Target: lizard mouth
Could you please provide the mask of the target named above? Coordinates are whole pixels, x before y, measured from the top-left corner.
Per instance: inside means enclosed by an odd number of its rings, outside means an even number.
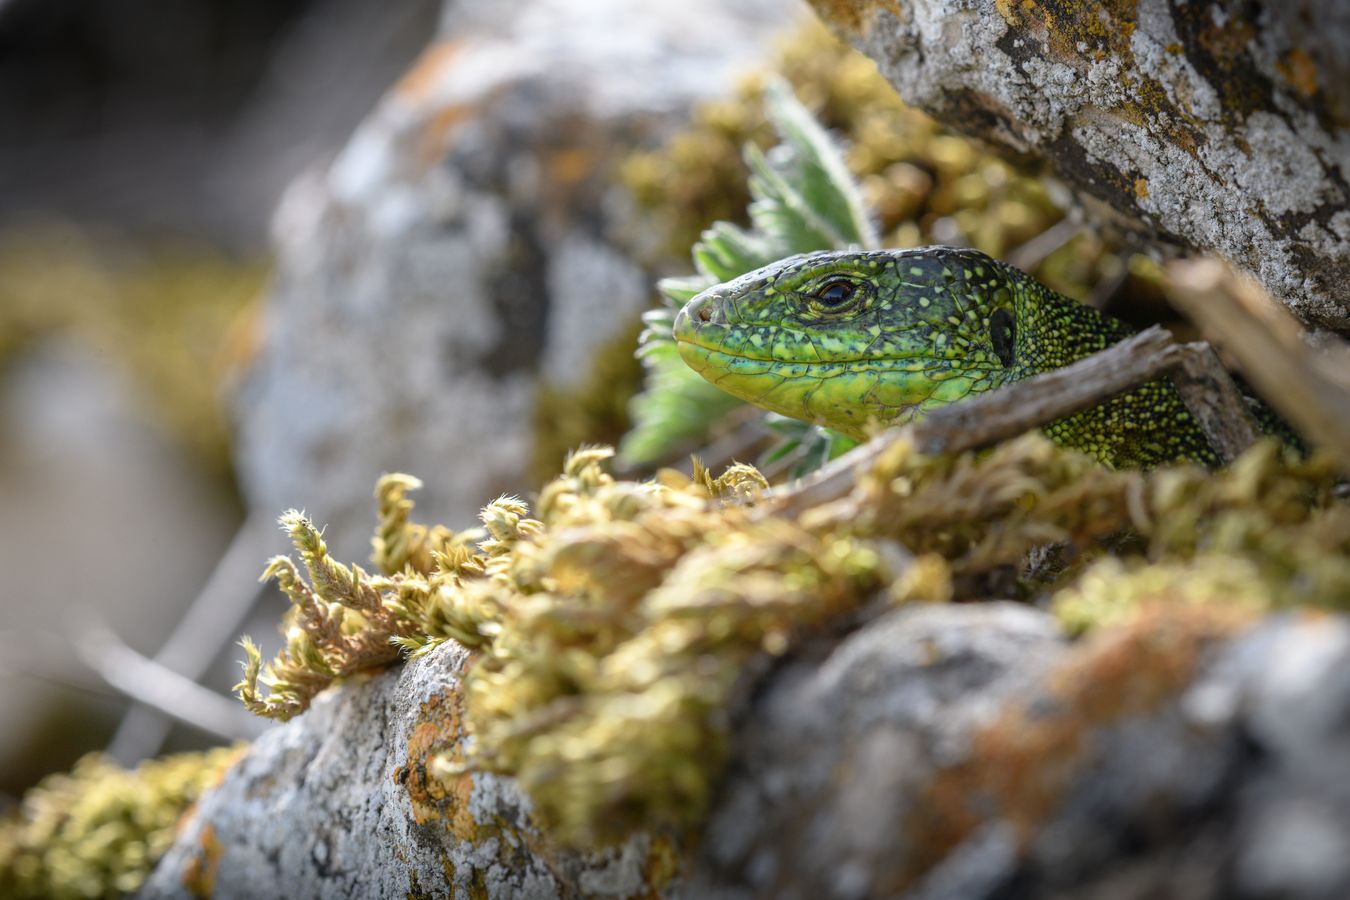
[[[758,344],[736,333],[736,327],[716,322],[706,323],[697,321],[683,310],[676,317],[673,333],[680,355],[689,365],[697,370],[735,368],[750,375],[756,364],[763,364],[763,374],[794,374],[816,378],[827,377],[837,372],[898,371],[918,373],[951,366],[951,360],[920,349],[909,352],[891,352],[884,355],[859,353],[842,356],[825,356],[810,336],[803,333],[797,341],[789,343],[790,349],[798,351],[796,356],[775,355],[775,347],[763,340]]]
[[[828,343],[823,349],[814,336],[804,330],[775,326],[759,341],[743,326],[725,322],[716,309],[705,319],[701,313],[709,309],[706,305],[691,310],[692,302],[677,313],[671,332],[683,359],[695,369],[737,367],[748,375],[755,362],[780,369],[779,375],[791,372],[812,377],[826,377],[835,371],[900,371],[916,373],[952,367],[952,359],[929,349],[927,339],[915,339],[915,349],[906,351],[894,345],[904,337],[897,331],[888,335],[891,345],[886,353],[853,352],[846,355],[829,355]],[[985,369],[983,365],[971,365],[972,369]]]
[[[733,354],[690,341],[680,340],[676,346],[686,365],[716,387],[754,405],[790,417],[821,424],[859,440],[866,438],[868,422],[894,423],[913,419],[931,393],[933,382],[928,373],[936,361],[875,358],[799,363]]]
[[[813,377],[828,377],[831,370],[855,372],[865,370],[887,371],[899,369],[918,372],[941,365],[943,361],[930,355],[917,354],[889,356],[863,356],[808,360],[792,360],[775,357],[767,353],[746,352],[740,349],[730,351],[718,343],[677,338],[677,346],[680,354],[687,364],[699,371],[709,368],[723,369],[732,367],[742,369],[744,374],[750,374],[751,364],[763,364],[763,374],[801,370]]]

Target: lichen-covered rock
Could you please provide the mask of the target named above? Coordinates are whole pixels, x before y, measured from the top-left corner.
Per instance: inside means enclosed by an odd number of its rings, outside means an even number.
[[[798,668],[778,681],[745,726],[744,759],[708,832],[699,876],[723,896],[977,898],[1261,897],[1334,898],[1350,893],[1350,760],[1344,723],[1350,708],[1350,624],[1339,618],[1286,616],[1261,621],[1221,608],[1152,612],[1077,646],[1057,645],[1036,627],[1036,613],[995,607],[899,613],[846,643],[825,666]]]
[[[885,614],[834,646],[806,644],[738,714],[732,764],[689,856],[667,837],[635,836],[620,848],[588,854],[560,850],[529,822],[529,804],[509,780],[476,772],[428,779],[427,760],[462,747],[458,685],[469,654],[449,643],[401,669],[329,692],[305,715],[264,737],[204,800],[142,893],[147,897],[449,896],[455,890],[482,896],[860,897],[973,898],[1002,896],[1100,898],[1156,896],[1338,898],[1350,891],[1350,631],[1346,618],[1308,613],[1268,617],[1219,606],[1146,610],[1133,621],[1073,644],[1064,640],[1050,617],[1027,606],[992,604],[914,606]]]
[[[304,717],[259,739],[214,792],[205,797],[139,896],[147,898],[208,896],[216,898],[443,897],[457,893],[497,898],[538,898],[568,896],[626,897],[644,893],[647,874],[663,872],[664,844],[638,836],[623,847],[586,856],[554,850],[529,822],[529,802],[508,779],[475,772],[444,779],[429,777],[428,767],[439,754],[458,751],[465,739],[460,714],[460,674],[471,657],[465,649],[449,643],[395,671],[354,682],[321,698]]]
[[[800,15],[788,0],[572,3],[553,0],[448,3],[440,38],[378,106],[330,167],[301,179],[286,195],[275,221],[280,267],[266,315],[262,350],[240,393],[238,464],[251,506],[269,510],[301,505],[330,525],[329,539],[343,557],[363,554],[367,485],[386,470],[441,472],[421,502],[441,521],[464,521],[498,492],[526,490],[541,383],[548,384],[550,404],[585,382],[600,348],[619,338],[630,360],[635,317],[650,301],[653,278],[634,259],[653,238],[633,216],[616,167],[634,148],[655,146],[684,120],[693,102],[728,90],[736,75],[764,57],[772,37]]]
[[[1044,156],[1068,179],[1154,233],[1188,247],[1219,252],[1258,276],[1269,290],[1307,320],[1343,330],[1350,328],[1350,189],[1345,174],[1350,156],[1350,130],[1345,126],[1350,99],[1344,49],[1350,42],[1350,18],[1343,3],[1321,0],[1295,5],[1268,3],[1177,3],[1161,0],[1132,3],[1045,3],[992,0],[900,4],[890,0],[811,0],[822,19],[873,58],[904,99],[951,125],[1021,152]]]
[[[236,748],[219,748],[201,753],[187,753],[146,762],[132,770],[123,769],[101,754],[83,756],[70,773],[51,774],[24,795],[22,802],[0,816],[0,895],[10,900],[67,900],[121,896],[138,888],[176,837],[176,824],[183,813],[240,753]]]

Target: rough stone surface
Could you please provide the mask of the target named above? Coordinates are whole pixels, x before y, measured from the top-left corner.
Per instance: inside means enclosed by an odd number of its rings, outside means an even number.
[[[736,77],[766,56],[772,37],[807,11],[790,0],[694,0],[676,5],[647,0],[576,4],[558,0],[465,1],[448,4],[440,37],[364,123],[332,164],[301,179],[285,196],[274,224],[280,267],[264,318],[262,349],[238,396],[238,465],[251,507],[271,511],[300,506],[329,527],[328,539],[339,557],[364,557],[370,521],[369,489],[383,471],[407,470],[427,479],[418,506],[429,520],[471,524],[479,507],[501,492],[529,490],[523,474],[533,448],[532,420],[539,382],[565,389],[582,382],[597,348],[630,326],[651,300],[655,275],[636,262],[645,241],[615,169],[632,150],[658,143],[680,125],[694,101],[726,93]]]
[[[1066,643],[1046,614],[1010,603],[908,608],[889,614],[840,641],[777,667],[738,720],[734,759],[710,817],[678,877],[662,864],[674,845],[640,836],[605,854],[585,857],[553,849],[528,823],[528,804],[506,780],[474,774],[436,791],[417,761],[460,740],[455,697],[465,653],[449,646],[402,669],[329,693],[306,715],[265,737],[201,804],[145,890],[147,897],[181,897],[210,872],[216,897],[448,896],[452,887],[479,896],[862,897],[961,898],[1339,898],[1350,894],[1350,622],[1340,616],[1284,615],[1257,621],[1214,610],[1162,610],[1078,644]]]
[[[819,667],[778,679],[745,726],[741,763],[711,824],[696,874],[722,897],[903,897],[958,900],[1015,896],[1034,898],[1335,898],[1350,894],[1350,623],[1328,617],[1273,617],[1253,627],[1211,612],[1164,611],[1080,645],[1057,644],[1045,619],[1027,610],[994,607],[978,613],[962,608],[901,613],[858,634]]]
[[[461,776],[452,793],[429,787],[425,767],[429,754],[461,745],[464,739],[458,712],[459,676],[470,655],[459,646],[445,646],[407,666],[323,695],[303,717],[262,737],[199,806],[141,893],[140,897],[293,898],[449,896],[454,892],[497,898],[573,897],[584,881],[588,897],[631,897],[642,888],[641,871],[632,861],[645,859],[650,841],[640,837],[618,850],[586,857],[550,851],[528,823],[529,805],[509,781],[483,774]]]
[[[1344,331],[1350,324],[1350,70],[1344,48],[1350,45],[1350,7],[1338,0],[1306,0],[1294,3],[1187,3],[1159,0],[1122,3],[937,0],[900,4],[890,0],[811,0],[823,19],[871,57],[904,98],[950,125],[1024,153],[1046,157],[1065,177],[1156,236],[1195,249],[1216,251],[1258,276],[1270,292],[1307,320]]]

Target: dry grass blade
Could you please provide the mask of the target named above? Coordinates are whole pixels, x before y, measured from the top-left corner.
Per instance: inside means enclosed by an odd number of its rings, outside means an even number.
[[[1239,276],[1218,260],[1174,261],[1167,269],[1169,299],[1200,327],[1202,333],[1233,359],[1240,370],[1269,403],[1313,443],[1333,454],[1344,471],[1350,472],[1350,347],[1340,340],[1320,348],[1311,347],[1299,322],[1253,281]]]
[[[1177,379],[1178,388],[1225,462],[1235,459],[1259,436],[1235,386],[1204,343],[1177,345],[1163,328],[1155,326],[1071,365],[935,411],[921,421],[881,436],[838,458],[801,483],[774,495],[761,508],[761,515],[799,512],[839,498],[852,488],[856,473],[870,467],[903,435],[908,434],[922,453],[957,453],[989,446],[1080,411],[1168,372],[1186,372]]]

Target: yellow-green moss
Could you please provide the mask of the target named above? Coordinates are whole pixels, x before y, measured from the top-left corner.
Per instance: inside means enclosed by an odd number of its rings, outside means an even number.
[[[1067,563],[1058,574],[1059,613],[1075,632],[1127,621],[1154,601],[1243,613],[1284,604],[1350,608],[1350,510],[1332,494],[1338,476],[1324,461],[1291,462],[1273,442],[1260,445],[1218,474],[1189,464],[1143,472],[1109,470],[1034,433],[980,454],[925,455],[901,438],[843,499],[788,517],[760,501],[767,483],[752,466],[734,466],[717,479],[698,465],[692,478],[667,470],[648,482],[617,481],[604,470],[608,449],[579,450],[541,494],[534,511],[505,497],[484,508],[481,528],[458,533],[411,523],[403,475],[382,482],[379,555],[396,546],[414,547],[403,570],[376,576],[329,562],[284,586],[296,605],[286,655],[271,667],[272,694],[264,698],[249,677],[242,686],[254,709],[281,717],[301,710],[315,692],[349,669],[333,665],[365,629],[367,646],[392,636],[415,653],[451,638],[480,651],[465,675],[463,722],[475,741],[466,757],[458,745],[407,766],[443,783],[418,790],[438,800],[437,816],[454,820],[453,801],[475,769],[510,774],[531,795],[536,817],[549,834],[579,845],[615,839],[635,830],[692,824],[703,814],[727,751],[729,704],[753,659],[788,652],[800,638],[872,603],[979,599],[980,576],[1021,562],[1032,548],[1057,543]],[[1254,582],[1242,593],[1228,592],[1230,560],[1247,559]],[[335,629],[302,611],[312,605],[357,618]],[[312,565],[312,525],[293,536]],[[1120,578],[1109,566],[1153,575]]]
[[[20,807],[0,822],[0,896],[14,900],[63,900],[69,898],[116,898],[135,891],[174,839],[179,818],[237,757],[239,749],[223,748],[203,753],[183,754],[145,763],[133,770],[124,770],[95,753],[81,759],[70,773],[50,775],[26,794]]]
[[[1102,559],[1056,595],[1053,610],[1071,634],[1130,620],[1142,607],[1217,604],[1258,612],[1282,608],[1350,609],[1350,506],[1331,498],[1336,473],[1324,459],[1287,465],[1279,462],[1280,449],[1270,441],[1253,448],[1223,474],[1209,479],[1191,470],[1162,470],[1149,479],[1138,502],[1150,512],[1141,529],[1150,538],[1147,553],[1139,557]]]
[[[907,247],[960,240],[998,258],[1062,220],[1064,212],[1054,201],[1038,171],[1021,168],[903,103],[869,59],[836,40],[821,26],[813,23],[782,44],[769,68],[785,77],[804,104],[849,144],[847,160],[880,227],[883,246]],[[768,145],[773,133],[763,111],[762,80],[751,77],[730,98],[697,108],[690,128],[660,150],[636,154],[624,167],[624,178],[654,226],[664,231],[670,253],[681,257],[712,221],[742,221],[749,198],[741,149],[746,142]],[[1036,264],[1032,273],[1061,293],[1082,298],[1106,272],[1118,272],[1122,263],[1103,242],[1084,233]]]

